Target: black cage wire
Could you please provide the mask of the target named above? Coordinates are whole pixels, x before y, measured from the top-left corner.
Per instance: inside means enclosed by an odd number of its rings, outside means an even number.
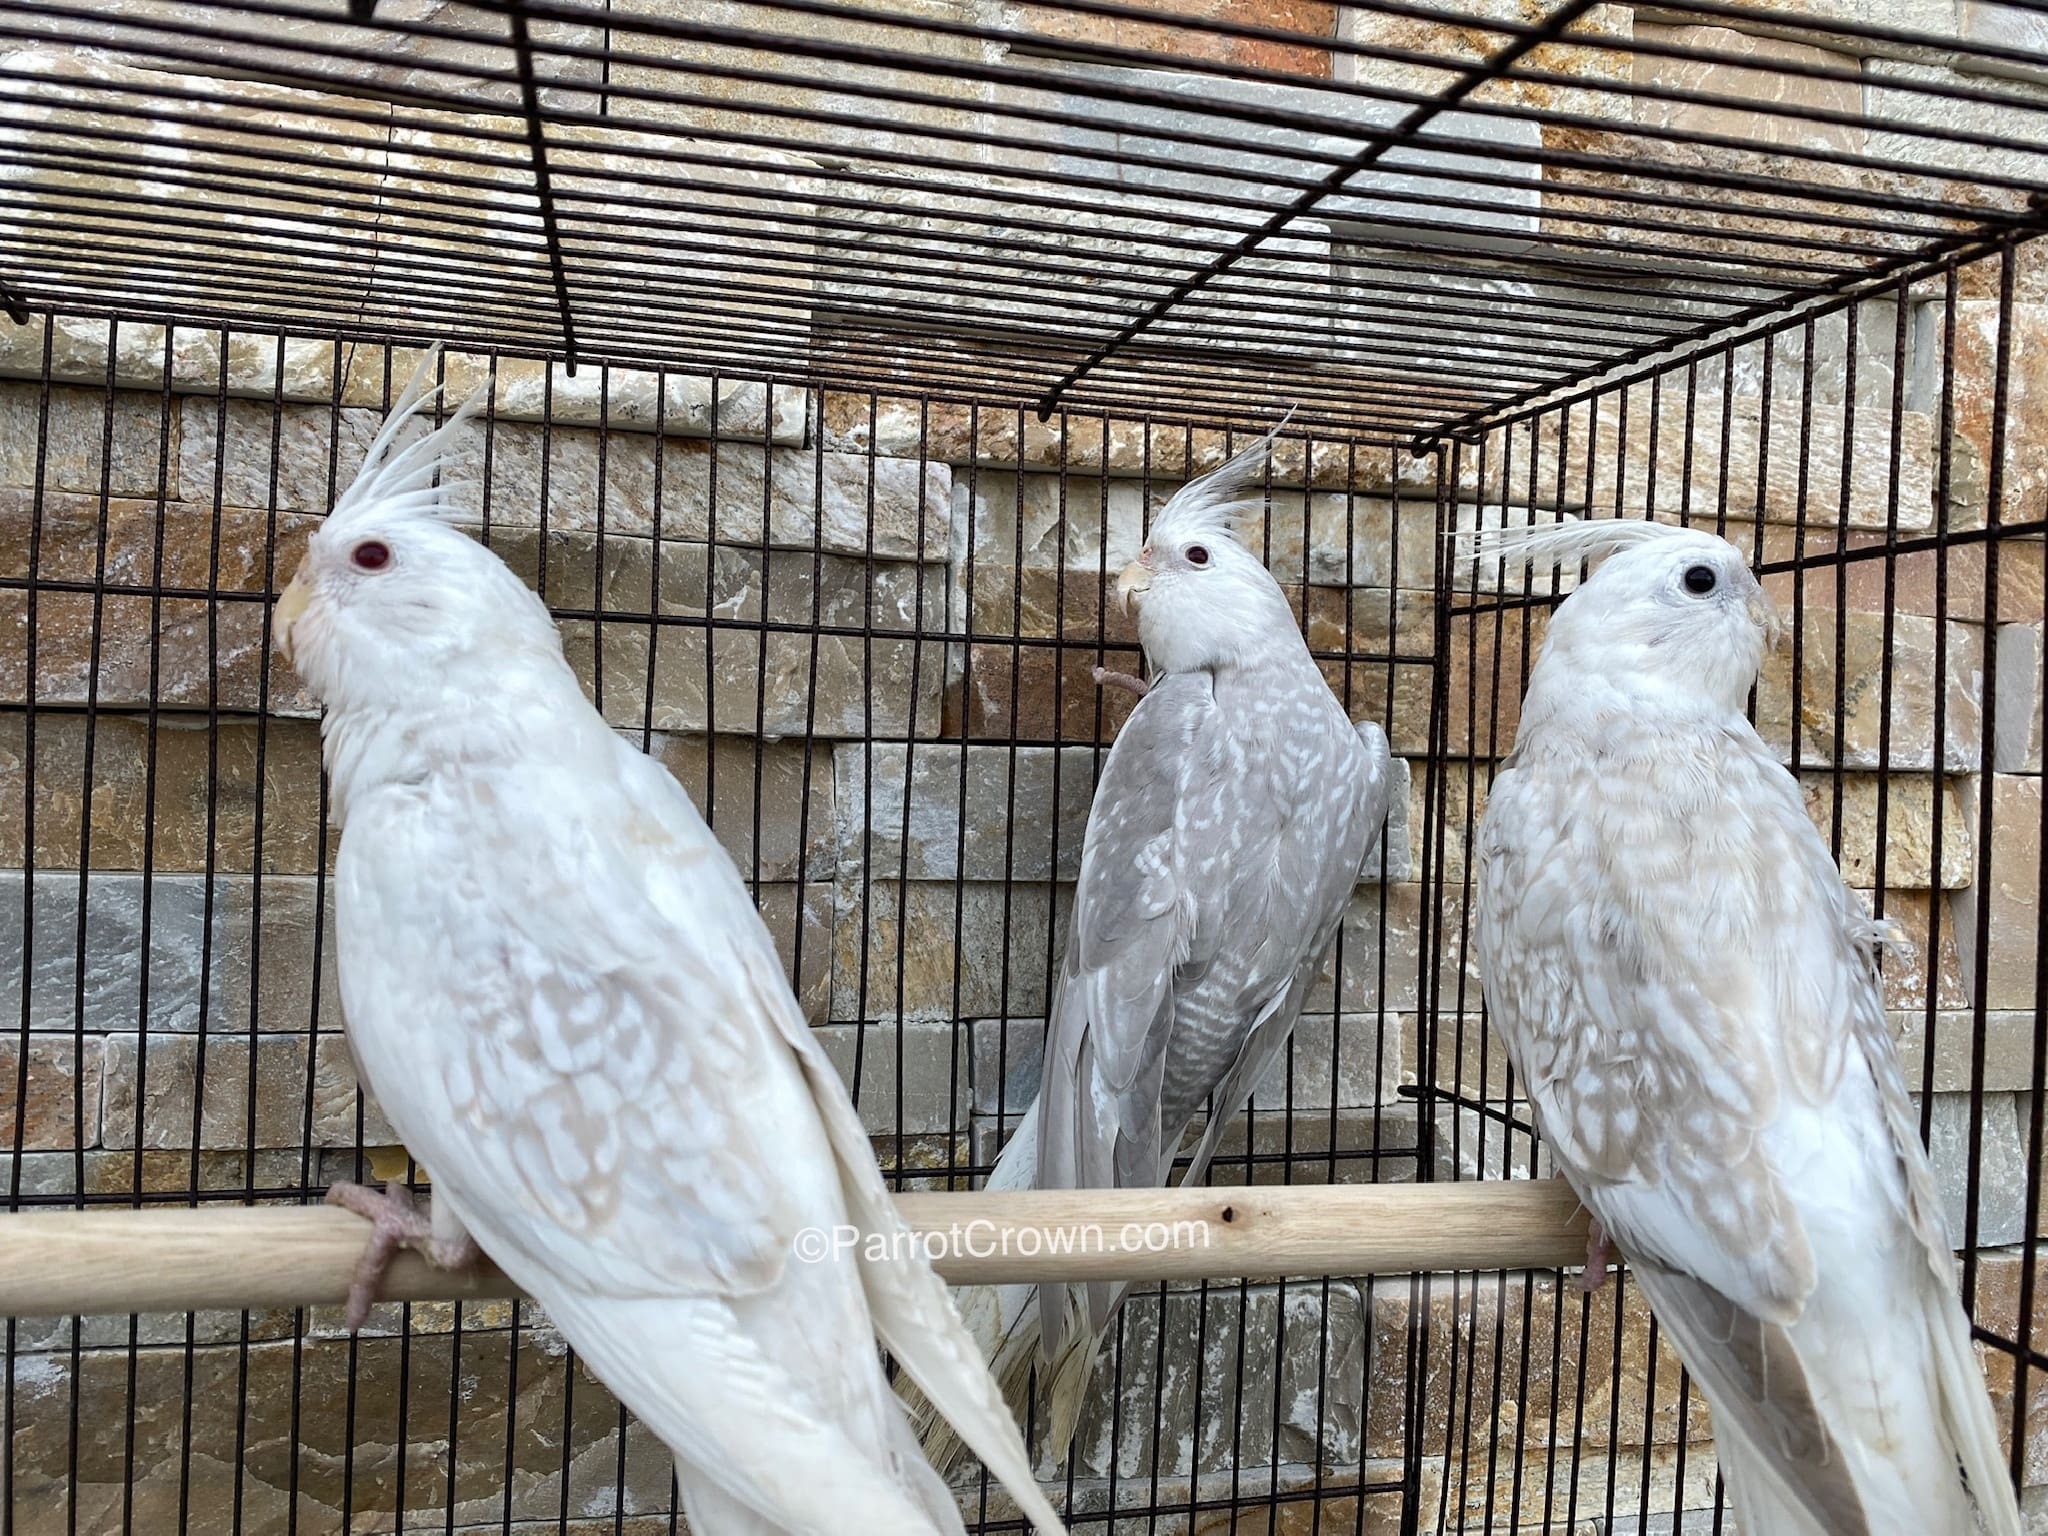
[[[1219,1184],[1545,1177],[1550,1170],[1478,999],[1465,854],[1549,608],[1573,578],[1453,564],[1443,534],[1561,512],[1690,520],[1741,544],[1793,620],[1754,701],[1854,885],[1911,936],[1885,983],[1965,1253],[1962,1280],[2021,1485],[2047,1483],[2035,1314],[2048,1022],[2039,972],[2043,405],[2048,289],[2034,246],[2048,189],[2048,5],[1437,4],[1222,1],[1195,17],[1137,2],[131,0],[0,4],[0,595],[8,1029],[0,1033],[8,1208],[312,1200],[335,1177],[420,1176],[352,1084],[332,981],[327,828],[311,706],[271,651],[268,606],[422,346],[441,340],[451,396],[491,386],[464,468],[475,525],[547,599],[601,709],[678,772],[739,862],[900,1188],[968,1188],[1024,1107],[1094,770],[1129,702],[1090,675],[1139,660],[1107,582],[1170,489],[1291,409],[1257,535],[1339,697],[1386,727],[1413,780],[1287,1059],[1209,1175]],[[1590,1297],[1557,1272],[1151,1286],[1125,1309],[1073,1458],[1044,1463],[1079,1531],[1723,1531],[1705,1409],[1625,1279]],[[527,1305],[386,1305],[353,1341],[328,1310],[7,1323],[0,1532],[675,1531],[668,1463]],[[1020,1529],[999,1489],[961,1484],[970,1529]]]

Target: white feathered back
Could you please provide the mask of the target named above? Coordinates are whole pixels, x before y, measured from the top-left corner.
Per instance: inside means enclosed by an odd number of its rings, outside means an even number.
[[[482,386],[434,431],[393,453],[391,447],[413,418],[443,393],[443,386],[431,384],[442,349],[438,342],[427,350],[368,449],[362,468],[329,514],[327,527],[342,528],[367,509],[440,517],[447,512],[447,493],[462,482],[436,479],[445,457],[462,426],[480,411],[490,386]]]

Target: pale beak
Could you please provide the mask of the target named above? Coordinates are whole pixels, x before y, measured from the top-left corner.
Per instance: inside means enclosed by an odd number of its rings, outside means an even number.
[[[1116,585],[1118,597],[1124,612],[1128,614],[1131,610],[1133,599],[1149,591],[1153,574],[1141,560],[1134,560],[1119,573]]]
[[[274,607],[273,634],[276,647],[288,662],[295,662],[293,647],[293,627],[306,611],[312,598],[312,590],[299,576],[295,576],[278,599]]]

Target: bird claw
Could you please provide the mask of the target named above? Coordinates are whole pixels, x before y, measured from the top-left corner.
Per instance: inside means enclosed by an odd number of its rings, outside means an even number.
[[[1125,673],[1098,666],[1092,669],[1093,679],[1098,686],[1122,688],[1141,698],[1148,692],[1149,684],[1141,678]]]
[[[1575,1283],[1580,1291],[1589,1295],[1599,1291],[1609,1278],[1611,1248],[1607,1234],[1598,1220],[1594,1218],[1589,1226],[1585,1266]]]
[[[372,1223],[372,1233],[353,1273],[346,1306],[347,1327],[353,1335],[363,1327],[389,1265],[401,1249],[410,1248],[422,1254],[438,1269],[464,1270],[476,1262],[480,1251],[467,1235],[455,1239],[435,1238],[430,1218],[416,1209],[410,1192],[395,1182],[386,1184],[382,1190],[345,1181],[328,1188],[324,1203],[346,1209]]]

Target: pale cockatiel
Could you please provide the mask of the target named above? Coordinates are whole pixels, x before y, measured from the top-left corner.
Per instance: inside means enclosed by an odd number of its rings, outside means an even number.
[[[1286,596],[1262,562],[1233,536],[1233,515],[1259,503],[1271,437],[1180,490],[1159,513],[1141,554],[1117,579],[1125,603],[1137,602],[1140,640],[1154,676],[1105,759],[1089,816],[1065,955],[1049,1017],[1039,1096],[993,1170],[986,1189],[1154,1188],[1164,1184],[1195,1117],[1212,1106],[1185,1181],[1202,1178],[1220,1137],[1283,1051],[1388,812],[1389,746],[1378,725],[1353,726],[1311,657]],[[1095,1283],[966,1290],[960,1306],[1013,1400],[1021,1395],[1035,1353],[1050,1361],[1050,1444],[1062,1454],[1072,1439],[1099,1348],[1126,1287]],[[926,1413],[923,1442],[943,1467],[953,1451],[949,1432]]]
[[[841,1080],[813,1040],[739,875],[675,780],[616,736],[582,694],[545,607],[497,557],[443,519],[437,471],[461,417],[395,452],[401,431],[428,398],[429,357],[378,435],[362,473],[317,533],[276,611],[280,643],[326,708],[323,745],[342,834],[336,872],[339,969],[350,1047],[364,1081],[435,1184],[430,1221],[344,1193],[379,1222],[379,1257],[400,1240],[455,1261],[471,1238],[545,1309],[592,1369],[675,1454],[691,1530],[711,1536],[961,1533],[955,1501],[920,1453],[876,1350],[877,1333],[989,1464],[1043,1536],[1063,1529],[1032,1477],[1020,1436],[937,1276],[909,1245],[805,1263],[794,1247],[803,1229],[903,1231]]]
[[[1706,1395],[1734,1510],[1751,1536],[1958,1536],[1976,1529],[2017,1536],[2018,1513],[1956,1284],[1948,1235],[1886,1020],[1874,958],[1888,931],[1864,916],[1805,811],[1797,784],[1744,716],[1776,614],[1736,548],[1707,533],[1642,522],[1604,521],[1484,534],[1480,551],[1545,562],[1607,557],[1557,609],[1527,687],[1515,747],[1492,784],[1477,843],[1475,935],[1486,999],[1560,1170],[1625,1255],[1655,1314]]]

